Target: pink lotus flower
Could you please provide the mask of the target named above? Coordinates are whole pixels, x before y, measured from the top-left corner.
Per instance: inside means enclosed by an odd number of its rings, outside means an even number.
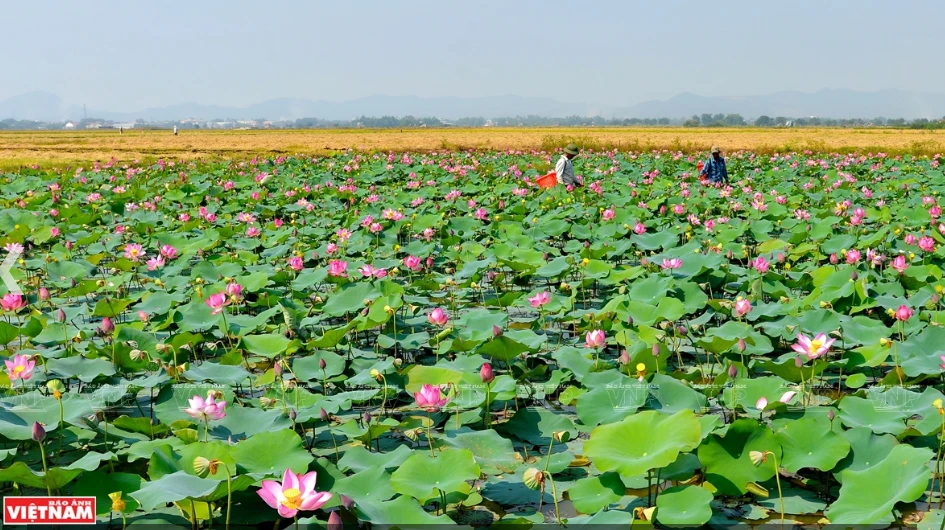
[[[803,334],[798,334],[798,343],[792,345],[792,349],[797,352],[805,355],[811,360],[816,359],[826,354],[836,339],[828,339],[826,335],[822,333],[817,335],[813,340]]]
[[[735,317],[741,317],[747,314],[751,311],[752,307],[750,302],[746,299],[740,299],[742,298],[736,300],[734,309],[734,313],[733,313]]]
[[[411,255],[404,259],[404,263],[407,268],[413,271],[419,271],[422,267],[420,258],[416,256]]]
[[[918,245],[920,249],[926,252],[933,252],[935,248],[934,239],[928,236],[924,236],[919,239]]]
[[[146,265],[147,263],[147,271],[153,271],[162,268],[166,263],[166,262],[163,256],[157,256],[147,260]]]
[[[174,247],[170,245],[163,245],[160,249],[160,254],[167,259],[175,259],[178,254],[178,250]]]
[[[16,312],[24,308],[27,304],[22,295],[13,293],[9,293],[0,298],[0,307],[5,311],[12,312]]]
[[[941,361],[940,366],[944,371],[945,369],[945,355],[941,355],[939,356]]]
[[[226,402],[217,402],[214,400],[213,391],[209,391],[206,400],[197,394],[189,400],[190,407],[184,410],[187,414],[196,419],[205,421],[214,420],[219,420],[225,417],[225,410]]]
[[[335,253],[338,249],[338,248],[337,244],[333,243],[328,243],[326,246],[326,253],[330,255],[331,254]]]
[[[538,308],[546,304],[550,301],[550,292],[546,291],[537,293],[534,297],[528,298],[530,305],[534,308]]]
[[[228,305],[229,301],[226,294],[224,292],[220,292],[209,296],[205,302],[212,310],[211,314],[215,315],[221,313],[226,305]]]
[[[602,330],[594,330],[588,332],[585,337],[585,343],[588,348],[599,348],[604,346],[606,341],[606,333]]]
[[[346,277],[348,264],[346,261],[337,260],[333,260],[329,262],[329,267],[328,274],[335,277]]]
[[[751,266],[757,271],[761,274],[765,274],[769,270],[770,264],[763,256],[758,256],[751,262]]]
[[[241,298],[242,286],[236,282],[232,282],[227,284],[225,290],[226,294],[230,296],[234,300],[238,300]]]
[[[786,391],[778,400],[782,403],[787,404],[793,399],[797,392],[793,391]]]
[[[124,257],[134,262],[139,262],[145,255],[143,248],[140,244],[127,244],[124,249]]]
[[[304,267],[302,258],[298,256],[292,256],[288,261],[288,267],[297,272],[301,271]]]
[[[663,259],[662,264],[662,269],[677,269],[681,267],[682,263],[681,259],[677,258],[673,258],[671,259]]]
[[[323,506],[332,496],[332,493],[315,491],[317,472],[312,471],[302,475],[293,473],[290,469],[286,469],[281,483],[271,480],[262,480],[261,489],[256,492],[269,506],[277,510],[280,516],[284,518],[294,518],[299,511],[314,511]]]
[[[610,209],[607,209],[602,212],[602,218],[604,221],[608,221],[613,219],[615,218],[615,214],[614,210]]]
[[[763,410],[767,407],[768,403],[767,399],[766,398],[762,396],[756,401],[755,408],[759,410]]]
[[[636,223],[633,229],[634,233],[641,235],[645,233],[646,233],[646,228],[644,224],[639,222],[637,223]]]
[[[861,258],[861,254],[857,249],[852,249],[847,252],[846,257],[846,262],[849,264],[856,264]]]
[[[18,354],[13,357],[13,361],[8,360],[4,360],[11,383],[18,379],[25,381],[31,379],[35,363],[29,356]]]
[[[441,308],[435,308],[429,313],[428,317],[428,321],[432,324],[438,326],[445,326],[449,319],[447,313]]]
[[[441,390],[439,386],[424,384],[419,392],[414,393],[416,405],[427,412],[438,412],[450,399],[441,395]]]
[[[370,265],[365,265],[358,269],[359,271],[364,277],[369,278],[373,277],[378,279],[386,276],[388,272],[384,269],[376,269]]]
[[[904,305],[901,305],[895,310],[894,315],[896,319],[903,322],[908,320],[912,317],[914,313],[912,309],[908,306]]]
[[[908,245],[912,246],[916,244],[917,239],[916,238],[913,234],[907,234],[904,238],[904,242]]]
[[[903,274],[905,270],[907,270],[908,266],[909,266],[904,255],[899,255],[893,259],[891,264],[892,268],[898,272],[898,273]]]
[[[258,227],[254,226],[250,226],[246,231],[246,236],[249,237],[257,237],[261,234],[261,230]]]

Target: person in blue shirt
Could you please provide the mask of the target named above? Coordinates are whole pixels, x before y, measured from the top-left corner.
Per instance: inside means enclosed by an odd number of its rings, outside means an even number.
[[[712,156],[704,166],[700,173],[700,177],[706,177],[711,183],[728,183],[728,176],[725,159],[720,156],[720,148],[714,145],[711,150]]]

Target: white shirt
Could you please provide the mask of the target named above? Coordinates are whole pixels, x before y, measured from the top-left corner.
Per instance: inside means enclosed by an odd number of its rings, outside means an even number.
[[[563,154],[556,165],[555,170],[557,181],[560,184],[568,185],[577,183],[574,173],[573,163]]]

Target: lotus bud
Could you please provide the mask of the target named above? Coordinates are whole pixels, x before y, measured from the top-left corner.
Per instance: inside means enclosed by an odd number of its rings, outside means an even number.
[[[733,379],[737,376],[738,370],[737,372],[737,368],[734,364],[730,364],[728,368],[728,376]]]
[[[499,337],[503,335],[503,331],[499,326],[495,325],[493,327],[493,336],[495,337]]]
[[[370,413],[370,412],[365,411],[362,417],[363,422],[367,424],[370,424],[372,417]]]
[[[343,530],[343,523],[339,514],[337,511],[332,511],[329,516],[327,523],[328,530]]]
[[[56,317],[58,322],[63,323],[66,321],[66,314],[63,309],[61,309],[61,308],[57,310]]]
[[[785,261],[785,256],[783,253],[779,253],[777,259],[778,263],[779,263],[783,264]]]
[[[110,335],[115,329],[114,325],[110,318],[104,317],[101,323],[100,328],[104,335]]]
[[[37,442],[42,442],[46,436],[46,432],[42,425],[38,422],[34,422],[32,429],[32,439]]]
[[[834,253],[830,255],[829,260],[830,264],[835,265],[839,262],[837,255]]]
[[[688,335],[688,331],[686,327],[681,325],[677,327],[677,331],[679,335],[684,336]]]
[[[327,364],[324,358],[320,358],[318,364],[320,369],[325,370],[327,366]]]
[[[629,354],[626,350],[623,350],[620,355],[619,360],[620,363],[625,365],[632,361],[631,360]]]
[[[524,484],[529,488],[533,490],[537,490],[543,487],[545,477],[542,471],[535,468],[529,468],[524,472],[523,479]]]
[[[341,496],[341,504],[345,509],[351,511],[354,507],[354,500],[347,496],[343,494]]]
[[[835,416],[834,410],[833,409],[829,409],[831,410],[828,410],[828,418],[831,422],[834,420]]]
[[[651,352],[652,351],[652,356],[659,357],[660,355],[660,347],[658,343],[657,343],[652,346]]]
[[[495,375],[491,366],[488,362],[482,365],[480,372],[480,376],[483,383],[490,384],[494,381]]]
[[[273,372],[276,377],[281,377],[283,374],[283,368],[280,361],[276,361],[273,366]]]
[[[858,275],[856,271],[853,271],[851,274],[851,280],[855,281],[858,279]]]
[[[766,398],[762,396],[756,401],[755,408],[760,409],[758,410],[763,410],[767,407],[768,403],[768,402]]]
[[[746,350],[747,346],[745,341],[744,338],[739,338],[737,343],[737,347],[739,351],[739,352],[743,352]]]
[[[71,251],[73,247],[73,242],[71,241],[66,241],[65,245],[66,249]],[[73,278],[73,287],[75,282],[75,281]]]
[[[297,417],[297,413],[295,409],[290,409],[289,412],[288,416],[290,420],[295,421]]]
[[[50,299],[50,294],[47,288],[46,287],[42,287],[39,291],[39,298],[44,301],[46,301]]]
[[[325,409],[321,407],[319,414],[321,421],[328,421],[329,419],[329,415]]]

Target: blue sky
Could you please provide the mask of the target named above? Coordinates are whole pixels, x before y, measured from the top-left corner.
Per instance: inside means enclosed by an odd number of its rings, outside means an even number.
[[[51,91],[69,102],[121,111],[186,102],[242,106],[277,97],[342,100],[378,94],[469,97],[510,94],[549,97],[563,101],[622,105],[689,92],[705,95],[752,95],[787,90],[813,91],[823,88],[850,88],[867,91],[892,88],[935,93],[945,92],[945,69],[941,68],[945,34],[937,26],[945,17],[945,1],[917,0],[903,2],[836,0],[777,2],[731,0],[707,1],[555,0],[481,0],[474,2],[403,0],[249,2],[236,0],[146,2],[101,0],[77,2],[48,1],[5,3],[4,46],[0,47],[0,99],[35,90]]]

